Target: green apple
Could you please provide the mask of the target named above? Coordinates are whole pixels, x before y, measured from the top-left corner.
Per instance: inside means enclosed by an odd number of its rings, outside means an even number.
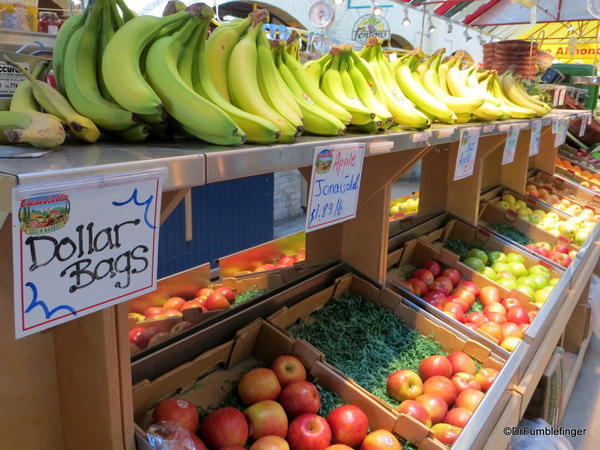
[[[549,251],[552,250],[552,247],[548,242],[543,241],[537,242],[534,244],[545,249]]]
[[[509,269],[512,274],[517,278],[525,276],[529,273],[528,272],[527,268],[523,263],[519,262],[513,262],[509,264]]]
[[[516,281],[513,279],[503,278],[505,279],[500,279],[496,282],[509,291],[516,288],[517,286]]]
[[[545,210],[537,209],[533,211],[534,214],[538,214],[542,216],[542,219],[546,214]]]
[[[491,267],[497,273],[505,272],[509,272],[510,271],[508,263],[502,262],[494,262]],[[506,256],[503,256],[505,257],[501,260],[506,260]]]
[[[497,280],[508,279],[512,280],[516,282],[516,278],[511,272],[507,270],[508,271],[497,272]]]
[[[580,230],[575,233],[574,240],[575,243],[580,246],[584,244],[588,237],[590,233],[588,230]]]
[[[522,216],[528,216],[532,214],[534,212],[528,207],[523,207],[518,210],[517,213]]]
[[[504,201],[508,203],[508,204],[512,206],[513,205],[516,203],[516,199],[513,195],[509,194],[504,194],[502,197],[502,201]]]
[[[496,203],[496,206],[504,210],[508,210],[510,208],[510,204],[508,202],[504,201],[500,201]]]
[[[541,274],[530,274],[529,276],[535,283],[534,289],[539,289],[543,288],[547,286],[549,282],[549,277]]]
[[[465,259],[464,264],[471,268],[472,269],[477,272],[482,272],[485,267],[485,263],[480,259],[476,257],[467,257],[469,258]]]
[[[561,219],[560,218],[557,213],[552,212],[548,212],[545,216],[544,219],[546,219],[550,221],[557,222]]]
[[[496,280],[497,278],[497,273],[490,267],[485,267],[481,272],[483,276],[484,276],[492,280]]]
[[[517,200],[514,205],[517,211],[522,208],[526,208],[527,206],[526,202],[525,202],[521,200]]]
[[[401,206],[400,204],[396,204],[390,208],[390,215],[393,216],[401,212]]]
[[[550,274],[550,270],[546,267],[542,265],[538,264],[530,267],[528,271],[530,275],[539,274],[547,276],[551,275]]]
[[[517,288],[516,289],[528,296],[530,299],[534,297],[535,293],[535,292],[531,287],[525,286],[517,286]]]
[[[548,282],[548,285],[551,286],[556,286],[560,280],[560,279],[556,277],[552,277]]]
[[[525,263],[525,258],[523,255],[516,253],[512,252],[507,254],[507,262],[510,263],[518,262],[519,263]]]
[[[560,222],[558,225],[558,231],[562,234],[566,236],[570,236],[574,235],[577,229],[576,225],[571,223],[565,222]]]
[[[553,286],[548,286],[538,290],[534,293],[534,302],[539,305],[543,305],[552,292]]]
[[[488,261],[488,256],[486,252],[480,249],[474,248],[470,250],[469,251],[466,256],[468,258],[472,257],[477,258],[484,262],[485,265]]]
[[[496,263],[505,261],[506,257],[507,256],[503,253],[499,251],[491,251],[487,253],[488,257],[488,262],[492,265]]]
[[[536,282],[531,278],[527,276],[524,276],[517,278],[517,287],[526,286],[531,288],[535,290],[536,288]]]
[[[538,214],[540,213],[533,212],[529,217],[529,221],[534,224],[536,224],[540,223],[543,218],[543,215]]]

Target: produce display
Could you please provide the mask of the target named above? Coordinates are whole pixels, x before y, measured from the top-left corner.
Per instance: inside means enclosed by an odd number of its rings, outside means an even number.
[[[83,14],[69,18],[60,29],[54,49],[53,64],[57,90],[36,79],[41,73],[31,74],[14,95],[11,110],[0,114],[1,142],[10,143],[26,142],[42,148],[53,148],[65,140],[64,126],[70,134],[85,142],[96,142],[102,132],[129,142],[141,142],[152,136],[179,136],[195,138],[217,145],[237,145],[247,142],[262,144],[292,142],[303,132],[325,136],[338,136],[347,128],[368,133],[394,129],[425,129],[434,121],[453,123],[539,117],[548,113],[551,107],[526,91],[522,82],[511,73],[497,74],[465,60],[460,52],[442,62],[443,49],[426,58],[418,49],[391,63],[383,53],[381,40],[370,38],[363,49],[357,52],[349,45],[338,45],[320,59],[301,63],[298,42],[293,35],[288,42],[270,41],[262,30],[269,17],[266,10],[255,10],[248,17],[222,24],[209,34],[214,9],[200,2],[184,8],[167,8],[163,17],[135,16],[121,0],[99,0],[88,4]]]
[[[414,214],[418,212],[419,202],[419,197],[410,194],[400,198],[392,200],[390,203],[389,220],[392,221],[400,220],[410,215]]]
[[[556,160],[556,166],[563,169],[569,173],[571,173],[578,177],[584,179],[578,183],[583,187],[590,189],[596,192],[600,192],[600,173],[580,167],[579,165],[571,163],[570,161],[557,157]]]
[[[366,450],[382,449],[399,450],[403,447],[395,435],[383,429],[370,430],[368,415],[358,406],[347,403],[324,411],[321,394],[325,392],[316,384],[307,380],[307,371],[300,360],[292,355],[280,355],[274,359],[270,367],[255,367],[242,375],[236,389],[216,408],[199,414],[198,408],[186,399],[174,397],[161,401],[154,409],[152,415],[154,424],[149,427],[149,436],[158,435],[165,445],[189,445],[185,448],[198,450],[232,448],[249,448],[255,450],[296,450],[321,449],[341,450],[351,448]]]
[[[588,169],[594,171],[600,171],[600,151],[596,148],[591,151],[581,148],[576,149],[564,143],[559,149],[559,155],[564,156],[571,159],[575,162]]]
[[[430,260],[412,272],[406,282],[400,282],[401,286],[451,317],[471,328],[480,332],[509,351],[513,351],[522,339],[527,328],[537,313],[537,308],[525,309],[518,299],[510,297],[502,298],[501,290],[494,286],[480,287],[471,281],[462,279],[459,270],[452,268],[444,268],[438,261]],[[543,286],[531,295],[534,299],[533,304],[538,307],[542,306],[553,286],[547,287],[550,279],[549,271],[541,266],[532,266],[530,276],[522,276],[518,278],[518,285],[515,276],[510,270],[521,271],[524,265],[516,260],[511,263],[496,263],[498,269],[506,269],[494,280],[509,290],[516,288],[527,295],[534,291],[531,286]],[[466,253],[465,264],[479,267],[482,275],[486,275],[481,267],[486,268],[482,258],[487,258],[488,254],[481,250],[473,248]],[[499,252],[490,252],[495,257],[505,256],[502,260],[508,261],[507,256]],[[500,283],[504,280],[510,280],[513,287],[507,287],[508,283]],[[510,255],[522,256],[517,254]]]
[[[582,246],[595,227],[597,220],[597,216],[591,208],[581,208],[578,215],[564,219],[554,212],[549,212],[539,209],[533,210],[522,200],[517,200],[511,193],[503,193],[501,199],[494,204],[502,209],[515,211],[520,219],[530,223],[546,231],[556,237],[563,236],[574,242],[577,246]],[[573,212],[577,211],[577,207],[573,207]],[[529,187],[529,192],[532,192],[531,187]]]
[[[253,272],[257,273],[276,269],[288,267],[292,267],[295,263],[305,261],[305,250],[301,250],[297,253],[283,256],[273,261],[264,263],[258,266]]]
[[[551,204],[554,208],[562,209],[556,205],[567,199],[572,204],[576,204],[582,207],[586,206],[593,209],[596,215],[600,209],[600,201],[597,197],[592,197],[580,187],[576,184],[568,181],[558,176],[552,176],[539,171],[536,175],[528,179],[528,185],[532,185],[536,187],[540,195],[539,199]],[[547,198],[546,200],[541,198],[542,191]]]

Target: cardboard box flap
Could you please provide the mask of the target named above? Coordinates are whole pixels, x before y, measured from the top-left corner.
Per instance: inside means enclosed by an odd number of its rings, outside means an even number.
[[[245,327],[237,331],[233,342],[233,346],[230,355],[227,366],[229,368],[238,364],[252,354],[252,349],[254,348],[257,338],[262,326],[262,319],[256,319]]]
[[[353,294],[358,295],[366,299],[368,299],[377,304],[380,305],[380,301],[379,300],[381,289],[375,286],[365,279],[360,277],[354,276],[351,280],[351,284],[349,290]]]
[[[464,352],[473,357],[480,362],[484,363],[488,360],[491,353],[490,349],[487,348],[478,342],[469,340],[464,342],[463,351]]]
[[[446,265],[451,267],[456,266],[459,262],[459,256],[449,250],[445,248],[439,249],[439,253],[438,257],[439,261]]]
[[[426,427],[414,426],[421,423],[412,417],[408,415],[404,414],[400,414],[395,424],[393,429],[395,433],[400,435],[404,435],[407,440],[414,443],[419,443],[424,439],[430,436],[430,430]],[[406,432],[410,429],[410,433]],[[446,448],[443,445],[442,448]]]
[[[302,319],[307,319],[313,312],[317,310],[329,301],[332,297],[335,289],[333,285],[332,285],[316,293],[302,301],[288,308],[283,308],[280,312],[273,315],[268,318],[269,321],[278,326],[285,329],[288,328],[297,322]]]
[[[382,307],[395,313],[399,305],[403,305],[403,297],[399,294],[386,287],[380,291],[379,299],[379,303]]]
[[[332,295],[333,299],[340,296],[347,292],[351,284],[354,277],[353,273],[348,273],[336,279],[333,284],[334,288]]]
[[[319,350],[307,341],[300,339],[295,339],[293,346],[293,351],[299,358],[303,363],[310,372],[317,362],[323,360],[324,356]]]
[[[401,248],[393,251],[387,254],[387,267],[388,269],[393,266],[400,262],[404,249],[403,247]]]

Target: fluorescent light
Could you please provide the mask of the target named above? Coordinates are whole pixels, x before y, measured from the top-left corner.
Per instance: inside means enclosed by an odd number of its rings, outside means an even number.
[[[408,10],[409,9],[405,8],[405,16],[403,20],[402,19],[402,24],[403,26],[407,26],[411,24],[410,18],[409,18],[408,14]]]
[[[343,2],[343,0],[333,0],[334,5],[338,6],[342,4]]]

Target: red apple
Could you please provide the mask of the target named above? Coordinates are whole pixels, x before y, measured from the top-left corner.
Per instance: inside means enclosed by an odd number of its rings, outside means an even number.
[[[463,429],[470,418],[472,413],[469,409],[457,407],[450,410],[446,415],[443,422]]]
[[[487,322],[480,326],[478,330],[489,336],[494,340],[499,341],[502,337],[502,331],[501,327],[498,323],[492,322]]]
[[[471,388],[479,390],[482,388],[479,383],[475,378],[473,374],[462,372],[458,372],[453,376],[451,380],[456,388],[457,392],[459,393],[466,389]]]
[[[315,414],[320,410],[320,395],[317,389],[313,383],[306,381],[298,381],[289,384],[283,388],[279,397],[279,401],[290,419],[291,418],[304,414],[310,413]]]
[[[432,355],[422,360],[419,365],[419,372],[422,380],[426,380],[434,376],[440,376],[448,378],[452,377],[452,366],[449,360],[445,356],[441,355]]]
[[[171,309],[180,310],[183,305],[184,305],[186,301],[182,298],[178,297],[172,297],[168,299],[167,299],[163,305],[163,308],[167,309]]]
[[[493,286],[484,286],[481,290],[479,297],[481,302],[484,306],[493,303],[500,303],[501,299],[500,291],[497,287]]]
[[[208,450],[207,446],[204,443],[197,435],[190,433],[190,437],[195,447],[195,449],[193,450]]]
[[[498,370],[491,368],[481,368],[475,376],[476,379],[480,384],[483,392],[487,391],[491,386],[493,382],[497,376],[499,372]]]
[[[479,312],[474,312],[469,314],[465,317],[466,322],[467,321],[473,323],[479,327],[485,323],[490,322],[487,318],[483,313]]]
[[[153,327],[146,328],[140,327],[136,327],[129,331],[129,342],[137,346],[141,350],[145,349],[148,345],[149,342],[152,337],[160,332],[160,329]]]
[[[457,304],[461,306],[463,313],[466,313],[469,309],[471,305],[468,302],[468,301],[461,297],[455,295],[451,295],[446,298],[446,300],[448,303],[452,302]]]
[[[250,436],[254,439],[258,439],[267,436],[278,436],[284,438],[288,430],[288,419],[284,410],[280,404],[272,400],[264,400],[253,404],[244,411],[249,424]]]
[[[457,396],[457,392],[455,387],[451,380],[445,377],[441,376],[434,376],[424,381],[424,393],[438,396],[442,397],[449,407],[453,405],[455,401]]]
[[[462,298],[466,301],[468,302],[469,306],[470,306],[476,301],[476,297],[475,296],[471,290],[464,286],[460,287],[458,287],[454,289],[451,293],[451,294]]]
[[[502,338],[503,340],[507,338],[508,337],[516,337],[520,339],[524,338],[524,332],[519,327],[519,326],[511,322],[509,322],[502,325],[501,324],[502,334]]]
[[[453,425],[448,424],[444,423],[438,423],[432,427],[433,436],[442,443],[450,446],[455,442],[462,429]]]
[[[507,312],[511,307],[516,306],[520,306],[520,302],[515,298],[511,297],[509,297],[504,299],[501,301],[502,307],[503,305]]]
[[[276,375],[272,370],[264,368],[255,368],[244,374],[240,380],[238,387],[238,392],[242,401],[246,405],[251,405],[257,402],[265,400],[276,400],[282,390]]]
[[[434,276],[434,277],[438,277],[440,274],[442,270],[440,265],[437,261],[433,260],[429,260],[424,263],[423,263],[421,267],[430,271]]]
[[[555,262],[564,267],[568,267],[571,264],[572,260],[568,255],[563,253],[555,252],[555,254],[550,256],[550,259]]]
[[[449,295],[453,288],[452,281],[447,277],[443,277],[439,276],[441,277],[436,278],[433,282],[428,288],[432,291],[439,291],[445,294],[445,295]]]
[[[442,292],[436,291],[429,291],[428,293],[423,296],[423,300],[432,305],[437,307],[440,306],[441,308],[446,301],[446,297]]]
[[[404,400],[396,409],[398,412],[406,414],[414,418],[424,424],[428,427],[431,427],[431,419],[426,409],[418,402],[414,400]]]
[[[474,363],[472,358],[467,354],[463,352],[459,351],[448,353],[447,358],[451,364],[452,368],[452,374],[455,374],[459,372],[462,372],[475,375],[476,371],[476,367]]]
[[[272,270],[276,268],[276,266],[272,264],[265,264],[258,267],[254,270],[255,273],[267,271]]]
[[[447,268],[442,271],[441,275],[447,277],[452,281],[453,285],[457,285],[459,282],[461,278],[461,274],[460,273],[457,269],[453,268]]]
[[[180,398],[171,398],[162,401],[156,406],[153,412],[153,422],[166,421],[174,422],[187,430],[191,433],[195,433],[198,427],[199,421],[198,411],[195,405],[184,399]]]
[[[222,287],[217,287],[214,291],[214,293],[223,295],[228,301],[230,303],[231,303],[235,300],[236,296],[236,294],[230,289],[224,286],[220,286]]]
[[[208,311],[228,308],[230,305],[229,301],[221,294],[215,292],[208,297],[204,305]]]
[[[295,257],[291,256],[284,256],[278,261],[278,265],[281,267],[289,267],[293,266],[296,261]]]
[[[335,445],[331,445],[325,448],[325,450],[353,450],[351,449],[353,448],[343,444],[333,444]]]
[[[468,411],[474,412],[478,405],[484,397],[484,393],[475,389],[469,388],[464,390],[460,393],[456,399],[456,407],[466,408]]]
[[[446,402],[442,397],[435,395],[427,394],[423,394],[415,400],[420,403],[425,408],[429,415],[433,424],[441,422],[444,418],[448,410],[448,406]]]
[[[243,413],[234,407],[226,407],[215,410],[204,419],[202,426],[202,434],[206,443],[209,448],[220,448],[230,446],[244,446],[248,438],[248,425]]]
[[[412,288],[412,292],[416,295],[420,297],[424,295],[428,292],[428,288],[426,283],[421,279],[419,278],[409,278],[408,282]]]
[[[492,303],[484,306],[483,313],[485,314],[489,312],[493,312],[498,313],[504,315],[506,315],[507,311],[501,303]]]
[[[287,442],[282,437],[276,436],[266,436],[257,440],[250,446],[250,450],[289,450],[289,446]]]
[[[470,322],[466,322],[468,323],[464,323],[465,326],[473,330],[473,331],[477,330],[478,326],[478,325],[475,324]]]
[[[533,311],[528,311],[528,315],[530,320],[530,323],[533,322],[534,319],[537,315],[539,311],[531,310]]]
[[[500,313],[494,312],[483,313],[490,320],[488,321],[501,325],[507,322],[507,318],[506,315]]]
[[[528,313],[526,309],[520,306],[514,306],[508,310],[507,315],[507,320],[514,323],[518,325],[525,323],[526,324],[530,324],[530,319]]]
[[[294,419],[289,426],[288,435],[287,439],[292,449],[297,450],[323,450],[331,444],[332,435],[331,430],[326,420],[322,417],[315,414],[304,414]]]
[[[148,343],[148,348],[150,348],[155,346],[167,340],[171,337],[171,333],[167,331],[160,331],[152,336],[149,340]]]
[[[199,300],[195,299],[185,302],[185,303],[181,308],[180,312],[181,311],[188,309],[195,308],[200,308],[202,312],[204,312],[208,311],[204,306],[204,302],[203,302]]]
[[[552,249],[553,251],[565,254],[568,254],[569,252],[569,248],[567,245],[563,244],[556,244]]]
[[[464,287],[471,291],[473,295],[477,297],[479,295],[480,291],[478,285],[473,282],[466,280],[462,280],[458,283],[457,287]]]
[[[182,314],[179,310],[175,309],[165,309],[165,312],[161,315],[165,318],[174,317],[181,317],[182,315]]]
[[[327,417],[327,421],[331,429],[333,442],[339,444],[343,444],[353,448],[358,447],[368,433],[369,425],[368,418],[362,409],[353,405],[343,405],[332,410]]]
[[[412,273],[412,277],[421,279],[428,286],[432,284],[435,278],[432,272],[426,269],[421,268],[416,270]]]
[[[402,446],[398,440],[391,432],[382,429],[378,429],[368,434],[363,441],[360,447],[360,450],[402,450]]]
[[[282,387],[286,386],[286,385],[296,381],[306,381],[306,371],[301,361],[297,358],[291,355],[280,355],[275,358],[271,364],[271,368],[276,375],[279,382]]]
[[[413,287],[408,281],[400,280],[399,281],[395,281],[396,284],[402,287],[408,291],[414,294],[415,294]],[[334,446],[330,446],[329,448],[330,448]]]
[[[423,384],[421,379],[418,374],[410,370],[403,369],[394,372],[389,375],[387,379],[387,392],[390,397],[400,402],[409,399],[414,399],[422,394]]]
[[[218,450],[245,450],[245,447],[241,446],[226,446],[228,447],[223,447],[220,449]]]
[[[196,294],[196,297],[207,297],[214,293],[214,290],[210,288],[202,288],[198,290]]]
[[[447,314],[455,319],[460,322],[464,322],[465,321],[463,308],[460,304],[451,302],[447,302],[443,307],[443,311],[447,313]]]

